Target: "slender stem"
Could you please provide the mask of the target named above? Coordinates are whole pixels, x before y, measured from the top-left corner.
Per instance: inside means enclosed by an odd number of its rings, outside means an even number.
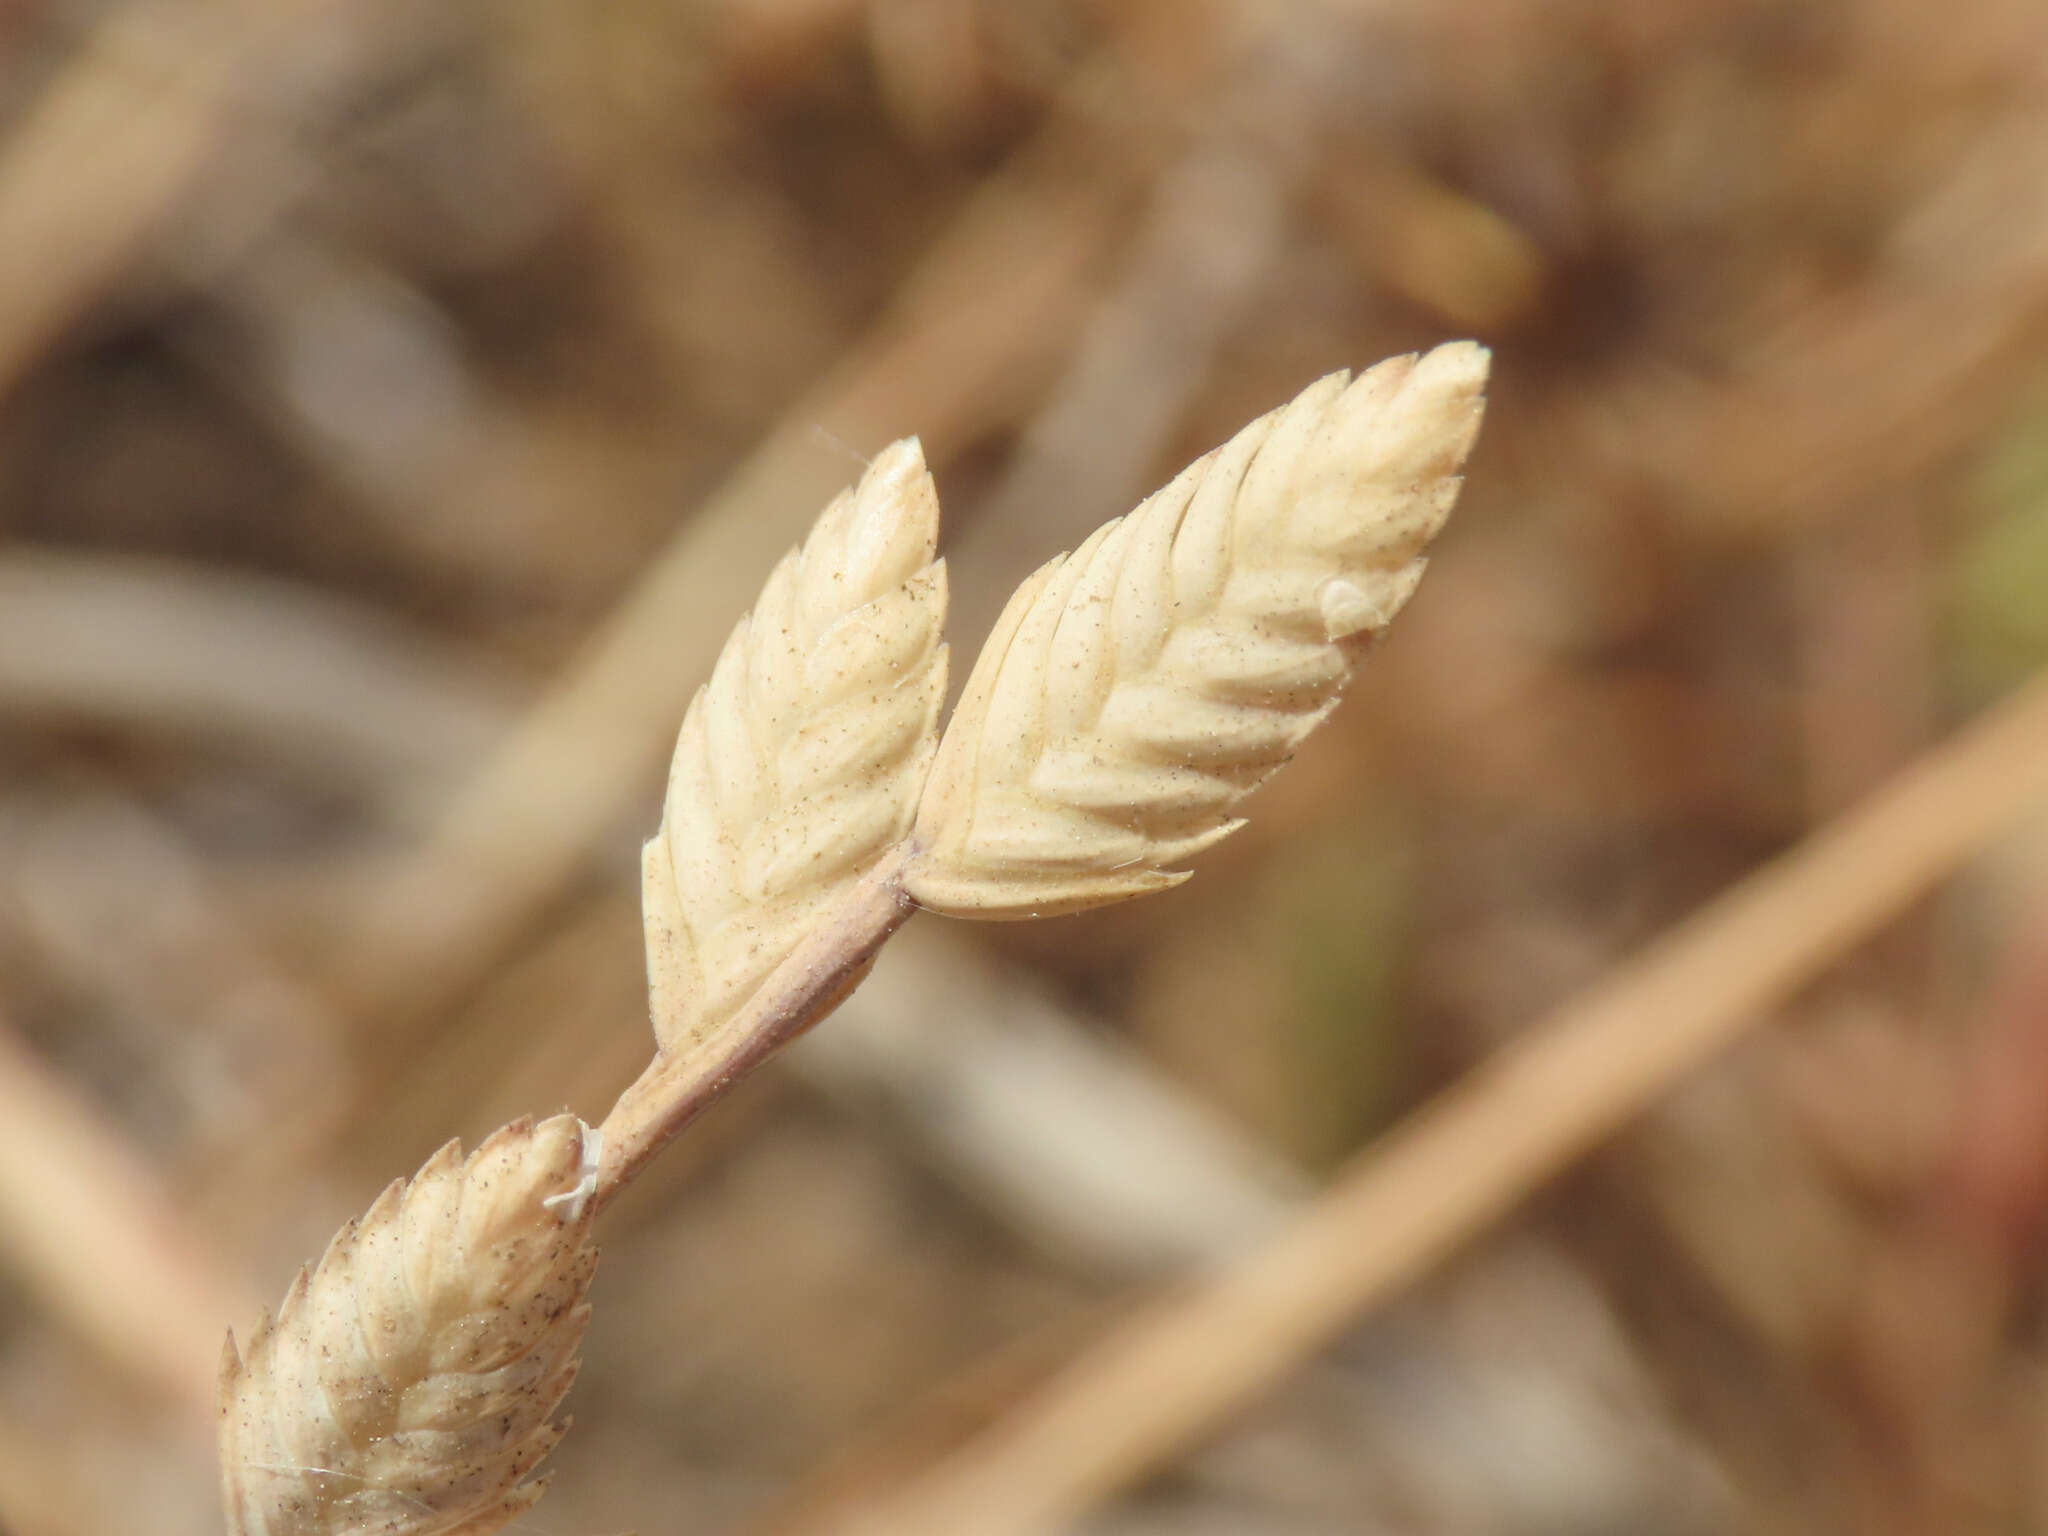
[[[708,1038],[678,1052],[660,1050],[640,1077],[624,1091],[602,1125],[603,1150],[593,1198],[599,1210],[699,1113],[771,1055],[830,1014],[866,974],[882,944],[915,910],[899,878],[911,853],[907,842],[849,889],[737,1013]]]

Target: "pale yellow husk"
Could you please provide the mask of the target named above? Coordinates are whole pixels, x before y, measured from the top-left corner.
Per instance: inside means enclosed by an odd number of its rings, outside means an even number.
[[[301,1272],[274,1321],[265,1317],[239,1354],[230,1339],[223,1368],[220,1457],[229,1536],[486,1536],[529,1509],[544,1487],[529,1475],[562,1433],[552,1417],[573,1380],[597,1253],[589,1242],[590,1211],[581,1196],[593,1161],[581,1122],[566,1114],[539,1124],[519,1122],[492,1135],[465,1161],[453,1142],[341,1231],[315,1269]]]
[[[1181,863],[1235,829],[1236,804],[1277,768],[1335,704],[1357,658],[1403,606],[1422,575],[1424,551],[1449,514],[1481,418],[1488,353],[1463,341],[1381,363],[1358,376],[1332,374],[1248,427],[1074,552],[1048,563],[1015,594],[980,656],[938,754],[915,825],[916,850],[904,886],[923,907],[966,917],[1018,918],[1079,910],[1179,883]]]
[[[934,560],[939,506],[915,439],[894,444],[824,512],[802,548],[785,557],[728,640],[710,681],[687,710],[671,768],[662,825],[643,853],[643,902],[652,1011],[657,1040],[669,1053],[703,1048],[845,888],[907,834],[934,751],[946,677],[942,631],[947,597],[943,563]]]

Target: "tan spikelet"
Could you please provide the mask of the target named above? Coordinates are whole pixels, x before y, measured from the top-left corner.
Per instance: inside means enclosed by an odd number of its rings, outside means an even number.
[[[979,659],[947,731],[919,813],[906,890],[925,907],[958,915],[1009,919],[1077,910],[1179,883],[1176,866],[1234,829],[1233,807],[1276,769],[1334,705],[1356,659],[1407,600],[1423,572],[1423,552],[1451,509],[1482,410],[1488,353],[1469,341],[1325,378],[1191,466],[1135,510],[1041,570],[1012,598]]]
[[[561,1436],[552,1417],[573,1379],[595,1261],[585,1189],[592,1161],[581,1122],[565,1114],[539,1124],[518,1122],[492,1135],[464,1162],[455,1143],[445,1147],[409,1182],[394,1182],[363,1217],[342,1229],[314,1270],[301,1272],[274,1321],[265,1317],[239,1354],[229,1339],[221,1384],[221,1465],[230,1536],[486,1536],[532,1506],[544,1484],[528,1476]]]
[[[643,900],[652,1011],[657,1039],[668,1052],[703,1043],[804,935],[812,918],[907,832],[936,744],[936,718],[945,692],[944,564],[935,560],[938,500],[915,438],[894,444],[823,513],[804,545],[777,566],[749,617],[741,620],[684,719],[670,773],[662,825],[643,851]]]

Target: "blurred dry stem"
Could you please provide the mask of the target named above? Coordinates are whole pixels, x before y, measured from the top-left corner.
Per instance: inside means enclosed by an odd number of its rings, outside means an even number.
[[[174,1196],[118,1129],[41,1064],[6,1025],[0,1021],[0,1248],[42,1301],[120,1366],[202,1421],[212,1415],[217,1373],[219,1318],[244,1313],[253,1305],[253,1293],[220,1272],[186,1224]]]
[[[1305,1190],[1301,1177],[1109,1034],[1103,1021],[1083,1018],[1031,984],[1029,975],[996,964],[953,926],[913,924],[892,939],[873,972],[823,1028],[792,1049],[786,1065],[829,1096],[882,1115],[932,1166],[1019,1232],[1084,1269],[1115,1275],[1145,1274],[1235,1253],[1272,1227]]]
[[[197,565],[15,549],[0,557],[0,705],[16,716],[223,746],[292,765],[316,788],[360,794],[370,806],[399,820],[422,816],[500,735],[512,698],[504,681],[449,654],[430,658],[424,636],[299,586],[216,572]]]
[[[1276,1380],[1364,1310],[1382,1301],[1645,1110],[1697,1066],[1769,1017],[1774,1007],[2048,799],[2048,675],[1936,750],[1853,812],[1743,882],[1582,998],[1567,1004],[1391,1135],[1258,1252],[1115,1333],[995,1427],[906,1489],[820,1525],[819,1530],[922,1536],[973,1528],[989,1536],[1052,1531],[1174,1454]]]

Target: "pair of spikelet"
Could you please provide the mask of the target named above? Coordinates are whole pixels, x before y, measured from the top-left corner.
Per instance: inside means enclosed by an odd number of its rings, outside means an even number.
[[[716,1063],[755,992],[857,885],[886,871],[910,902],[959,917],[1017,918],[1074,911],[1179,883],[1182,862],[1239,826],[1233,810],[1332,709],[1356,659],[1412,594],[1480,423],[1487,353],[1459,343],[1320,380],[1024,583],[995,626],[943,736],[945,577],[936,556],[938,501],[915,439],[888,448],[777,568],[685,715],[659,830],[644,852],[644,911],[657,1066],[686,1054]],[[343,1232],[223,1373],[223,1480],[232,1536],[479,1536],[501,1528],[540,1496],[530,1472],[560,1434],[550,1421],[571,1380],[592,1267],[588,1191],[597,1136],[566,1116],[500,1131],[465,1162],[452,1145]]]
[[[737,627],[680,729],[661,829],[644,850],[644,909],[656,1036],[666,1046],[712,1033],[788,951],[792,935],[906,836],[913,842],[904,887],[928,911],[986,919],[1057,915],[1172,886],[1188,876],[1174,867],[1237,827],[1232,811],[1332,709],[1360,651],[1404,605],[1423,573],[1423,551],[1450,511],[1480,418],[1486,352],[1461,342],[1381,364],[1356,378],[1333,373],[1192,465],[1135,510],[1040,569],[1015,593],[987,642],[942,741],[935,727],[945,683],[943,562],[935,559],[938,501],[915,439],[888,448],[773,574],[754,613]]]

